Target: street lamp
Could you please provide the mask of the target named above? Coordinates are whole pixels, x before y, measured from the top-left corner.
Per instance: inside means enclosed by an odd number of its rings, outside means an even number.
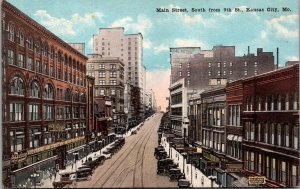
[[[213,189],[213,183],[216,179],[216,176],[211,176],[213,175],[207,177],[211,180],[211,186]]]

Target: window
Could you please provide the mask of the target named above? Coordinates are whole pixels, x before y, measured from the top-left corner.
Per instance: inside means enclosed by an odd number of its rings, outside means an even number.
[[[240,124],[240,105],[230,105],[229,108],[229,125],[234,125],[239,126]]]
[[[53,106],[49,105],[44,105],[44,119],[47,120],[51,120],[52,118]]]
[[[270,175],[270,165],[269,156],[266,156],[266,167],[265,174],[268,179]]]
[[[28,59],[28,69],[32,71],[33,71],[33,60],[30,56]]]
[[[261,97],[258,97],[258,111],[261,111]]]
[[[279,145],[280,147],[281,143],[281,126],[279,123],[277,126],[277,145]]]
[[[40,43],[38,40],[36,43],[36,53],[39,54],[40,54],[41,50]]]
[[[187,65],[188,69],[190,67],[190,63],[188,63]]]
[[[271,167],[271,178],[272,180],[276,180],[276,159],[274,158],[272,158],[271,164],[272,162]]]
[[[268,111],[268,97],[266,95],[265,100],[265,111]]]
[[[223,71],[223,75],[226,76],[226,71]]]
[[[245,60],[244,64],[245,68],[247,66],[247,62]]]
[[[254,152],[251,152],[250,155],[250,170],[253,171],[254,171]]]
[[[219,75],[220,77],[221,73],[220,71],[216,72],[218,73],[218,77]]]
[[[285,110],[289,110],[289,94],[286,94],[285,101]]]
[[[272,95],[271,98],[271,111],[275,110],[274,109],[274,95]]]
[[[261,125],[262,124],[258,123],[257,128],[257,139],[260,143],[261,139]]]
[[[44,57],[47,57],[48,55],[48,46],[46,44],[44,47],[43,53]]]
[[[40,61],[38,60],[36,60],[36,69],[37,73],[41,73],[41,68]]]
[[[254,67],[257,67],[258,63],[256,62],[254,62]]]
[[[54,74],[54,67],[52,66],[50,66],[50,76],[52,77],[56,76]]]
[[[116,90],[115,89],[111,89],[111,95],[116,95]]]
[[[289,147],[289,125],[286,125],[285,128],[284,132],[285,131],[284,133],[285,135],[284,134],[285,138],[285,146],[288,147]]]
[[[180,70],[179,75],[180,76],[182,76],[182,72]]]
[[[180,68],[182,68],[182,63],[180,63]]]
[[[249,75],[248,74],[247,70],[245,70],[244,73],[245,76]]]
[[[60,68],[58,68],[57,73],[57,77],[58,79],[62,79],[62,73]]]
[[[40,91],[38,83],[35,81],[33,81],[30,86],[30,97],[34,97],[38,98],[40,95]]]
[[[208,76],[211,76],[211,71],[208,71]]]
[[[35,104],[29,104],[29,120],[39,120],[39,105]]]
[[[51,133],[50,133],[48,128],[46,127],[44,127],[44,144],[51,144],[52,142],[52,138]]]
[[[190,85],[190,80],[187,80],[187,85]]]
[[[110,64],[110,69],[116,69],[116,64]]]
[[[253,142],[254,138],[254,133],[255,127],[254,123],[250,123],[250,140],[252,140]]]
[[[226,62],[224,62],[223,65],[224,69],[226,66]]]
[[[297,93],[294,93],[293,100],[293,110],[297,110],[297,95],[298,97]]]
[[[287,162],[283,161],[281,163],[281,183],[286,184],[286,163]]]
[[[105,80],[99,80],[99,85],[105,85],[106,84]]]
[[[43,71],[44,74],[47,75],[48,75],[48,64],[44,62]]]
[[[84,107],[80,107],[80,118],[85,118],[85,112],[86,112]]]
[[[29,140],[30,146],[30,148],[35,148],[40,146],[42,144],[40,143],[41,137],[41,132],[39,128],[35,128],[37,129],[29,129],[29,134],[30,142]]]
[[[19,39],[18,43],[22,46],[24,46],[24,35],[22,31],[19,31]]]
[[[27,43],[28,41],[28,49],[33,50],[33,41],[31,36],[29,36],[28,39]]]
[[[52,61],[54,58],[54,50],[52,46],[50,49],[50,57]]]
[[[14,51],[10,49],[8,49],[8,56],[7,54],[8,60],[7,59],[8,63],[9,64],[14,65],[15,64],[14,59]]]
[[[19,54],[18,63],[19,67],[24,68],[25,66],[25,62],[24,55],[23,54]]]
[[[245,153],[245,160],[244,165],[246,169],[249,169],[249,153],[247,150]]]
[[[292,166],[292,171],[291,184],[292,188],[293,187],[297,186],[298,182],[297,181],[298,174],[297,173],[297,168],[298,170],[297,166],[293,165]]]
[[[116,78],[116,71],[110,71],[110,78]]]
[[[217,66],[220,67],[221,63],[219,62],[218,61]]]
[[[52,86],[50,85],[52,84],[46,84],[45,88],[44,89],[44,97],[47,99],[54,99],[54,91]]]
[[[271,144],[274,144],[275,142],[275,128],[274,123],[271,123]]]
[[[268,123],[265,124],[264,133],[264,142],[267,143],[268,143]]]
[[[187,76],[190,76],[190,71],[188,71],[187,74]]]
[[[10,147],[11,152],[13,152],[20,151],[24,149],[24,145],[25,141],[24,140],[25,136],[24,131],[23,129],[20,129],[16,130],[11,130],[10,133],[10,141],[11,149]]]
[[[16,76],[11,80],[10,85],[9,94],[13,95],[17,95],[24,96],[24,87],[23,80],[18,76]]]
[[[110,85],[116,85],[116,80],[110,80]]]
[[[103,64],[99,64],[99,69],[105,69],[105,65]]]
[[[230,75],[232,75],[232,70],[230,70]]]
[[[14,42],[14,26],[11,22],[8,26],[8,39],[13,42]]]
[[[69,119],[70,117],[71,119],[71,107],[67,106],[65,108],[66,112],[65,110],[65,118]]]
[[[262,174],[262,158],[261,154],[258,154],[258,173],[261,174]]]
[[[73,94],[73,101],[75,102],[79,102],[79,92],[77,91],[76,90]]]
[[[22,103],[12,102],[10,104],[10,121],[23,121],[24,119],[24,108]]]
[[[277,110],[281,110],[282,109],[281,106],[281,101],[282,99],[280,94],[278,95],[277,104]]]
[[[73,107],[73,118],[80,118],[79,115],[80,117],[79,107]]]
[[[105,95],[105,90],[104,89],[100,89],[100,95]]]
[[[293,147],[294,149],[298,149],[298,145],[299,131],[299,127],[298,126],[294,126],[293,135],[294,135],[293,138]]]
[[[208,67],[211,67],[211,62],[209,62],[208,65]]]

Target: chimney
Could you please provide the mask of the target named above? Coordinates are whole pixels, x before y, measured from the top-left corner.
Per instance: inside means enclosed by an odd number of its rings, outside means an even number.
[[[250,46],[248,46],[248,56],[250,53]]]
[[[277,68],[278,70],[279,62],[279,48],[277,46],[276,57],[276,62]]]

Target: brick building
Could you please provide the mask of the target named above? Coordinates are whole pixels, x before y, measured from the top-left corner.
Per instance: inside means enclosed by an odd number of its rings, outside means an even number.
[[[86,78],[86,64],[87,58],[62,40],[26,15],[6,1],[2,1],[2,56],[3,60],[2,67],[3,71],[2,86],[2,97],[3,104],[2,108],[3,150],[3,180],[4,186],[9,188],[23,186],[32,187],[33,173],[37,173],[36,183],[42,179],[44,172],[59,168],[64,168],[69,161],[67,160],[74,160],[73,152],[78,151],[82,155],[85,149],[85,136],[88,125],[93,118],[93,109],[86,111],[90,106],[86,100],[93,98],[92,94],[88,92],[87,83],[93,85],[93,81]]]
[[[299,154],[299,63],[291,66],[243,80],[243,100],[244,104],[242,117],[244,129],[243,153],[244,169],[245,173],[252,176],[261,175],[267,177],[266,186],[271,187],[294,187],[299,186],[300,181],[299,176],[299,165],[300,161]]]

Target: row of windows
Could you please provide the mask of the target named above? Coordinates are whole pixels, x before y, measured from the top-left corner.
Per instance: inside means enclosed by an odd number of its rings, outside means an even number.
[[[90,69],[94,69],[94,67],[95,69],[94,64],[90,63],[88,65],[87,63],[87,68]],[[110,64],[109,69],[116,69],[117,68],[116,64]],[[98,64],[100,70],[101,69],[105,69],[105,64]]]
[[[19,67],[27,69],[31,71],[35,71],[42,74],[47,75],[51,77],[55,77],[56,74],[56,78],[62,80],[62,70],[59,66],[56,70],[53,65],[49,65],[49,64],[45,62],[43,64],[40,60],[36,60],[36,61],[34,64],[33,58],[29,57],[27,60],[27,64],[26,64],[24,55],[19,53],[17,65],[14,58],[14,51],[10,49],[8,49],[8,53],[7,60],[8,64],[13,65],[15,65]],[[76,74],[72,75],[72,73],[70,73],[68,74],[65,70],[64,75],[64,80],[69,82],[73,82],[75,84],[83,86],[85,84],[85,80],[77,76],[76,78]],[[57,73],[54,72],[57,71]],[[73,76],[73,81],[72,79]]]
[[[285,185],[292,186],[292,187],[297,186],[298,180],[297,182],[298,176],[298,167],[295,165],[290,165],[290,163],[283,160],[278,159],[257,153],[257,154],[253,152],[245,151],[245,156],[244,167],[248,170],[257,172],[262,175],[266,176],[267,179],[271,179],[272,180],[277,181]],[[290,183],[287,183],[288,179],[287,180],[288,176],[290,179]]]
[[[35,80],[30,83],[29,90],[29,97],[40,98],[41,98],[42,92],[43,92],[43,96],[42,97],[45,99],[54,99],[54,87],[49,83],[46,84],[43,91],[42,91],[41,92],[41,87],[38,82],[38,81]],[[9,85],[9,94],[12,95],[25,96],[25,93],[24,82],[22,78],[18,76],[16,76],[11,79],[11,81]],[[84,102],[86,101],[86,97],[85,93],[79,93],[78,91],[74,91],[72,96],[71,90],[67,88],[65,91],[65,98],[64,100],[69,101],[71,101],[71,97],[73,97],[73,101],[76,102]],[[57,87],[56,99],[59,100],[63,100],[63,98],[62,89],[58,88]]]
[[[215,132],[211,131],[203,130],[203,140],[202,138],[203,145],[211,148],[217,151],[224,152],[225,152],[225,138],[224,133]]]
[[[258,66],[258,62],[255,61],[253,64],[254,67],[257,67]],[[221,64],[221,62],[217,62],[217,67],[221,67],[222,62]],[[248,62],[246,60],[244,63],[245,68],[246,67],[248,66]],[[227,66],[227,62],[223,62],[223,67],[225,68]],[[208,62],[208,67],[211,67],[212,66],[212,62]],[[229,62],[229,66],[232,66],[232,62]]]
[[[72,126],[70,125],[72,124],[66,124],[65,127],[64,132],[54,133],[50,132],[48,127],[44,127],[43,131],[38,126],[34,128],[30,128],[29,131],[29,148],[35,148],[40,146],[49,144],[54,143],[58,140],[62,139],[66,139],[75,138],[79,136],[84,136],[84,131],[86,127],[84,122],[80,122],[82,123],[77,123]],[[15,129],[17,130],[12,130],[8,133],[10,133],[10,151],[13,152],[20,151],[25,149],[25,136],[24,129]],[[42,131],[44,135],[44,141],[42,141]]]
[[[99,80],[99,85],[117,85],[117,81],[115,80],[110,80],[109,83],[105,83],[107,82],[104,80]]]
[[[299,127],[297,126],[285,125],[274,123],[259,123],[255,124],[250,122],[246,122],[245,125],[245,138],[246,140],[263,142],[266,143],[279,146],[290,147],[295,149],[299,149]]]
[[[44,57],[48,57],[50,54],[50,59],[52,60],[56,57],[57,57],[57,62],[60,63],[63,59],[62,52],[59,50],[56,56],[54,49],[54,47],[50,47],[50,50],[47,42],[42,43],[40,40],[35,40],[35,43],[33,39],[30,35],[29,35],[25,41],[25,37],[26,38],[24,34],[23,29],[18,30],[16,34],[15,31],[15,27],[14,25],[11,21],[8,25],[8,38],[11,42],[15,42],[15,38],[17,37],[17,41],[19,45],[24,46],[25,46],[25,42],[27,43],[27,47],[28,49],[33,51],[35,47],[35,50],[37,54],[41,54],[41,52]],[[65,54],[64,58],[65,64],[73,64],[74,69],[77,69],[85,72],[83,64],[76,61],[70,57],[69,57]]]
[[[42,120],[53,120],[54,118],[54,110],[55,106],[53,105],[43,105],[42,113],[40,107],[40,104],[29,104],[28,107],[28,119],[31,121],[44,119]],[[66,106],[64,107],[60,106],[56,106],[56,119],[61,119],[68,118],[66,119],[75,118],[85,118],[86,114],[85,107],[81,107],[77,106],[73,107],[73,112],[71,106]],[[24,107],[24,103],[18,102],[11,102],[9,106],[9,120],[12,121],[23,121],[26,119],[24,118],[25,112]],[[41,117],[41,112],[42,114],[43,117]]]
[[[262,97],[257,97],[257,102],[256,100],[257,105],[256,110],[259,111],[263,111],[261,110],[267,111],[271,111],[278,110],[276,111],[287,110],[297,110],[298,98],[298,94],[297,92],[293,94],[281,94],[273,95]],[[245,110],[246,111],[254,111],[253,104],[254,106],[254,100],[252,96],[247,96],[245,99],[245,105],[246,103]],[[291,101],[292,99],[292,103],[291,105]]]

